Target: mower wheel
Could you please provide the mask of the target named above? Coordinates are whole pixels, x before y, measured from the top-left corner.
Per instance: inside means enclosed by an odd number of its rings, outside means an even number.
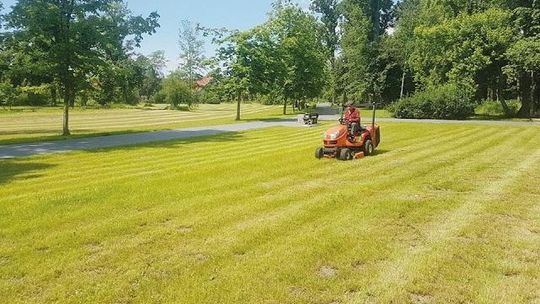
[[[324,158],[324,148],[320,147],[318,148],[317,148],[315,152],[315,156],[317,159],[321,159]]]
[[[353,158],[352,152],[351,150],[346,148],[341,150],[339,155],[339,159],[345,161],[352,160]]]
[[[363,149],[364,150],[364,154],[365,156],[369,156],[373,154],[374,150],[374,146],[371,140],[369,139],[365,141]]]

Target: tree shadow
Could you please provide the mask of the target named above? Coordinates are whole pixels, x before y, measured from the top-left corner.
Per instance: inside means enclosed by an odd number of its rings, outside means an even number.
[[[85,152],[92,153],[101,153],[115,151],[126,151],[137,150],[143,148],[153,148],[174,149],[178,149],[180,154],[182,153],[181,149],[186,146],[199,143],[213,143],[217,144],[234,141],[240,141],[246,137],[239,131],[219,131],[211,129],[207,130],[199,130],[195,131],[183,130],[174,130],[166,131],[166,133],[181,135],[186,137],[181,138],[161,139],[156,139],[154,141],[109,147],[104,148],[84,150]],[[219,153],[219,147],[216,145],[216,153]],[[158,133],[163,134],[163,130]]]
[[[42,176],[39,171],[47,169],[55,166],[56,165],[49,164],[32,162],[21,160],[4,159],[0,159],[0,185],[6,184],[12,182],[16,180],[25,180],[37,178]]]
[[[296,118],[288,117],[283,117],[281,118],[277,117],[275,118],[267,118],[255,119],[257,118],[249,119],[243,119],[239,122],[297,122],[297,120]]]

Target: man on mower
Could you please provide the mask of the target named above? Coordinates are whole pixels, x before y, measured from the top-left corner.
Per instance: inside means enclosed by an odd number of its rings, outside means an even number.
[[[361,117],[359,112],[356,108],[353,103],[348,103],[347,106],[347,110],[345,114],[344,120],[348,127],[350,139],[354,142],[356,139],[357,134],[361,131],[360,122]]]

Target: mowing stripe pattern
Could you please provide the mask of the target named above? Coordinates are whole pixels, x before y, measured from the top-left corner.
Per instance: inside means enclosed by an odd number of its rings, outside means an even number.
[[[539,301],[540,279],[540,135],[538,128],[517,127],[402,124],[383,125],[384,142],[375,156],[356,161],[316,160],[313,155],[325,127],[298,129],[281,127],[124,148],[0,161],[0,299],[7,303],[47,302],[151,303],[366,303],[495,302],[519,303]]]

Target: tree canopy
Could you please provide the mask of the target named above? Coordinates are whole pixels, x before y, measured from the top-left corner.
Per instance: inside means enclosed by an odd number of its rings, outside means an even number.
[[[89,100],[104,106],[112,103],[169,102],[175,108],[195,102],[214,102],[237,101],[239,120],[241,103],[246,100],[283,105],[284,114],[290,105],[301,110],[308,103],[326,101],[338,104],[349,101],[378,103],[403,108],[399,103],[410,105],[415,102],[445,108],[444,99],[449,98],[454,106],[464,106],[455,112],[465,116],[476,106],[486,101],[497,102],[507,115],[526,117],[540,114],[540,71],[538,53],[540,41],[540,2],[535,0],[437,0],[312,0],[307,11],[291,0],[276,0],[264,23],[243,31],[231,29],[210,29],[190,21],[181,21],[178,39],[180,61],[179,70],[163,72],[166,60],[163,52],[158,51],[145,56],[136,52],[137,48],[145,35],[153,34],[159,26],[156,11],[147,16],[133,16],[123,0],[18,0],[8,13],[0,17],[0,101],[2,105],[54,105],[62,97],[65,111],[64,133],[69,134],[68,121],[69,106],[85,106]],[[217,49],[216,56],[206,57],[204,45],[211,38]],[[517,112],[510,105],[520,104]]]

